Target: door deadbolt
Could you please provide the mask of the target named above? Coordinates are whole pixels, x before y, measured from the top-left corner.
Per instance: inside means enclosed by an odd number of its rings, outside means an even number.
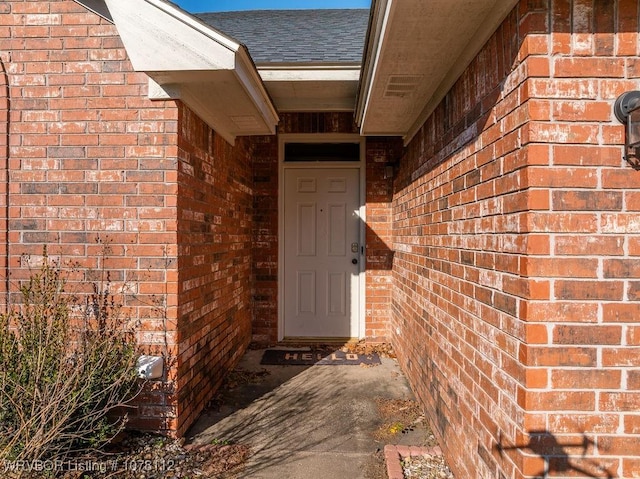
[[[356,265],[358,262],[359,261],[355,258],[354,258],[351,260],[352,264]]]

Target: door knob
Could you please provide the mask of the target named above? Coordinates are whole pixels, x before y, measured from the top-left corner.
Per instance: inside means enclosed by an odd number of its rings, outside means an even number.
[[[351,260],[352,264],[356,265],[358,262],[359,261],[355,258],[354,258]]]

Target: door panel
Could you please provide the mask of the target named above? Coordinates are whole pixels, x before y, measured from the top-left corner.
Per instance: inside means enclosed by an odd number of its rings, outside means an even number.
[[[297,234],[297,242],[298,256],[307,256],[316,257],[316,240],[317,236],[316,225],[317,227],[316,216],[317,206],[314,202],[309,204],[297,204],[298,216],[296,227],[298,231]]]
[[[347,292],[345,274],[344,272],[330,272],[328,275],[328,291],[329,295],[328,300],[328,306],[327,311],[328,315],[336,316],[342,316],[346,314],[346,309],[347,299],[345,293]]]
[[[337,169],[327,168],[309,169],[286,168],[284,174],[285,183],[284,208],[284,306],[284,337],[359,337],[359,264],[353,264],[352,260],[359,261],[359,251],[352,253],[352,244],[360,244],[360,222],[358,213],[360,205],[359,168]]]
[[[315,315],[316,309],[316,275],[315,271],[297,271],[297,309],[298,315],[307,314]]]
[[[333,204],[328,206],[328,230],[328,241],[329,239],[328,252],[328,256],[337,256],[344,257],[346,254],[347,232],[346,228],[347,208],[346,204]]]

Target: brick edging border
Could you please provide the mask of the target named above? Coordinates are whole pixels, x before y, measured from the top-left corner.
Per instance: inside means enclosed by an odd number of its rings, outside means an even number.
[[[442,455],[442,451],[439,446],[431,447],[403,446],[404,445],[386,445],[384,448],[384,454],[387,471],[388,479],[404,479],[404,476],[401,464],[402,459],[409,457],[413,457],[427,455],[438,456]]]

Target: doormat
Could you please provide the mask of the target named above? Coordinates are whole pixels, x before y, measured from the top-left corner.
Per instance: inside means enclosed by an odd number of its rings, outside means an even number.
[[[261,362],[262,365],[365,365],[377,365],[382,364],[379,357],[376,353],[368,354],[362,354],[350,353],[339,351],[330,352],[318,350],[277,350],[269,349],[264,352]]]

